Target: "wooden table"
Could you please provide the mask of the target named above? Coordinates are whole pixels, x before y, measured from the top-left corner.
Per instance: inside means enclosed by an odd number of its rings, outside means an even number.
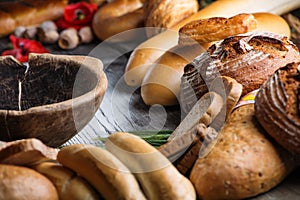
[[[167,130],[173,130],[180,122],[181,118],[180,107],[176,106],[169,107],[155,106],[150,107],[145,105],[142,100],[140,94],[140,88],[135,88],[129,87],[124,83],[123,76],[125,66],[129,56],[130,52],[136,44],[131,45],[123,44],[111,45],[95,41],[94,43],[86,45],[82,45],[71,51],[65,51],[60,49],[55,45],[46,46],[53,54],[64,54],[89,55],[101,59],[104,64],[104,69],[108,79],[109,85],[101,105],[93,119],[74,137],[65,144],[82,143],[87,143],[99,146],[103,146],[103,144],[98,138],[107,136],[111,133],[117,131],[156,130],[166,129]],[[260,195],[252,199],[276,200],[287,199],[291,200],[300,199],[300,169],[298,169],[277,187],[265,194]],[[7,47],[8,40],[5,38],[0,40],[0,52]]]

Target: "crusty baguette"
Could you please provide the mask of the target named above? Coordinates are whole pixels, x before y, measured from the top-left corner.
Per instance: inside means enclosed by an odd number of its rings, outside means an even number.
[[[8,165],[0,164],[0,199],[11,200],[16,199],[20,199],[41,200],[39,199],[48,200],[59,200],[58,195],[56,190],[54,186],[51,181],[41,174],[29,168],[21,166]]]
[[[18,0],[20,1],[2,2],[0,4],[0,28],[1,26],[0,33],[0,37],[7,35],[14,31],[18,26],[31,26],[38,25],[47,20],[55,20],[62,16],[64,11],[64,7],[67,5],[68,1],[66,0],[45,0],[41,1],[31,0]]]
[[[150,69],[146,69],[147,64],[142,64],[141,67],[134,68],[132,71],[126,72],[125,79],[127,73],[130,77],[135,74],[135,75],[131,81],[132,83],[137,81],[136,78],[143,78],[141,90],[141,94],[144,102],[149,105],[157,104],[166,105],[173,105],[177,103],[180,85],[182,76],[184,72],[184,68],[187,63],[197,54],[199,54],[205,51],[208,43],[205,43],[206,46],[202,45],[195,47],[197,45],[182,47],[178,45],[170,49],[166,52],[153,63],[149,59],[152,57],[148,57],[146,62],[150,62],[152,65]],[[280,34],[286,35],[290,35],[290,29],[288,25],[284,19],[277,15],[269,13],[253,13],[254,16],[257,22],[257,27],[256,31],[267,31],[274,32]],[[134,73],[139,73],[141,72],[145,72],[145,74],[141,76],[141,74],[138,75]],[[129,62],[131,61],[135,57],[130,57]],[[185,51],[182,53],[183,49]],[[223,26],[227,26],[226,24]]]
[[[259,1],[261,0],[223,0],[221,1],[216,1],[204,8],[199,11],[195,14],[183,20],[178,24],[169,30],[155,36],[149,39],[141,44],[135,49],[131,55],[129,60],[126,66],[125,75],[125,80],[128,85],[136,86],[141,84],[146,72],[149,68],[164,52],[178,44],[178,32],[181,27],[191,21],[205,18],[216,17],[230,17],[237,14],[241,13],[245,13],[268,12],[279,15],[290,11],[295,9],[300,6],[300,1],[288,0],[277,1],[269,0]],[[272,22],[268,22],[268,26],[273,28],[286,30],[286,25],[274,23]],[[265,16],[263,21],[268,21],[268,16]],[[270,19],[274,20],[273,18]]]
[[[144,195],[140,189],[139,185],[135,178],[126,166],[118,159],[112,154],[106,150],[101,148],[90,145],[85,145],[75,144],[73,145],[67,146],[61,149],[58,154],[57,159],[62,165],[67,167],[71,169],[79,174],[83,177],[106,199],[132,199],[141,200],[145,199]]]
[[[192,199],[196,199],[196,195],[193,186],[189,180],[179,173],[169,160],[164,156],[155,148],[139,137],[129,133],[119,132],[110,135],[106,143],[106,148],[122,161],[134,174],[139,181],[147,198],[148,199],[185,200]]]
[[[266,132],[260,127],[254,115],[254,104],[248,104],[235,109],[220,132],[218,142],[207,156],[197,160],[191,172],[190,179],[193,183],[200,199],[242,199],[260,194],[269,190],[279,184],[299,163],[293,155],[288,152],[270,138]]]
[[[59,196],[59,200],[66,200],[70,199],[75,200],[95,200],[100,199],[99,195],[94,189],[86,180],[79,176],[73,171],[55,162],[43,162],[36,165],[31,166],[34,170],[42,174],[50,180],[56,188]]]

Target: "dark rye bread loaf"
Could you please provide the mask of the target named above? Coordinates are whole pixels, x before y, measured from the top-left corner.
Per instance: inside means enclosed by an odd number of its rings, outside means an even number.
[[[289,151],[300,154],[300,71],[300,62],[296,63],[291,63],[277,70],[262,86],[258,92],[255,101],[255,114],[260,123],[269,134],[279,143]]]
[[[272,33],[258,32],[249,34],[235,36],[229,37],[211,46],[208,50],[197,57],[189,64],[185,66],[181,84],[179,99],[183,112],[188,112],[190,109],[199,98],[208,91],[209,86],[213,79],[220,75],[227,76],[236,79],[236,81],[243,85],[243,91],[242,96],[260,87],[263,82],[279,68],[293,61],[300,60],[298,48],[286,37]]]

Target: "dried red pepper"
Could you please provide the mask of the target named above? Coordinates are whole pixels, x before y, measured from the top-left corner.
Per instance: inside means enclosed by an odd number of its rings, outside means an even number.
[[[65,7],[63,17],[59,19],[56,23],[58,28],[60,29],[64,29],[72,27],[78,30],[83,27],[86,26],[91,26],[92,21],[94,15],[98,8],[96,4],[84,2],[79,2],[77,3],[71,4]]]
[[[49,52],[42,44],[37,41],[28,39],[20,38],[15,37],[14,35],[10,35],[10,37],[9,38],[12,45],[12,49],[7,50],[1,53],[2,56],[7,55],[11,55],[21,62],[27,62],[29,53],[49,53]]]

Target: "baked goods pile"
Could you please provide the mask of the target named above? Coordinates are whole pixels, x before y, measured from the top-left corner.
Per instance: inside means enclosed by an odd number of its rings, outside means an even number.
[[[175,167],[162,155],[152,146],[140,138],[131,134],[118,132],[111,135],[106,143],[106,149],[90,145],[86,145],[76,144],[56,149],[45,146],[43,143],[36,139],[17,140],[13,142],[1,143],[0,152],[0,199],[70,199],[76,200],[89,199],[95,200],[100,199],[158,199],[162,197],[169,199],[196,199],[196,194],[193,186],[189,180],[179,173]],[[154,163],[151,167],[148,165],[145,169],[146,163]],[[139,156],[135,154],[140,154],[145,157]]]
[[[289,40],[290,29],[285,20],[279,16],[268,12],[272,11],[281,14],[287,12],[282,3],[291,5],[290,9],[300,6],[298,1],[286,0],[282,2],[267,0],[254,6],[249,5],[252,0],[217,1],[197,12],[198,8],[196,1],[190,0],[185,4],[180,1],[133,1],[117,0],[102,5],[102,1],[93,21],[93,31],[99,39],[104,40],[120,32],[145,25],[157,27],[156,31],[147,32],[148,36],[157,33],[131,53],[126,69],[125,79],[128,84],[135,86],[141,84],[141,94],[145,104],[173,105],[179,103],[186,117],[174,131],[166,144],[156,149],[138,137],[128,133],[118,132],[110,135],[105,144],[105,149],[89,145],[77,144],[63,147],[59,150],[47,147],[35,139],[21,140],[2,144],[0,148],[0,197],[7,199],[21,196],[33,199],[82,199],[86,198],[93,199],[236,199],[248,198],[268,191],[278,185],[293,171],[299,166],[300,141],[299,130],[300,126],[299,105],[300,80],[299,75],[300,57],[298,48]],[[259,90],[254,103],[236,106],[241,97],[254,90]],[[78,43],[78,33],[71,29],[68,33],[62,32],[65,37],[74,39]],[[261,9],[261,5],[267,6],[264,13],[254,13]],[[128,35],[127,41],[133,39],[136,35]],[[74,48],[74,43],[68,43],[68,47]],[[166,27],[172,30],[160,32]],[[159,46],[147,46],[154,43]],[[7,176],[9,170],[14,173]],[[24,186],[28,180],[32,183]],[[63,40],[62,46],[67,43]]]
[[[207,92],[213,79],[218,76],[223,75],[231,77],[243,85],[243,91],[242,96],[260,87],[267,79],[271,75],[279,68],[293,61],[300,61],[300,57],[298,49],[286,36],[271,33],[257,32],[249,34],[229,37],[211,46],[206,52],[201,54],[184,67],[184,73],[181,80],[181,88],[179,98],[180,104],[184,112],[188,112],[197,100]]]

